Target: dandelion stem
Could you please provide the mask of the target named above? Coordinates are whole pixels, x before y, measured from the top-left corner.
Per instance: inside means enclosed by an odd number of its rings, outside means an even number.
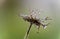
[[[31,22],[27,32],[26,33],[24,37],[24,39],[27,39],[31,28],[32,27],[32,23]]]

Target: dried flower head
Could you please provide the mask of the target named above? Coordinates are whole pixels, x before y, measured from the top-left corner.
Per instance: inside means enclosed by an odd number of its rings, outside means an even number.
[[[24,39],[28,39],[27,38],[29,34],[29,32],[33,24],[35,24],[38,28],[38,32],[41,25],[42,25],[45,30],[46,28],[49,23],[44,23],[44,21],[48,20],[52,20],[48,17],[45,17],[42,19],[39,18],[40,14],[40,10],[36,9],[32,9],[34,10],[29,10],[30,15],[29,13],[29,15],[25,15],[21,14],[20,16],[26,21],[30,23],[29,29],[28,30],[24,38]]]

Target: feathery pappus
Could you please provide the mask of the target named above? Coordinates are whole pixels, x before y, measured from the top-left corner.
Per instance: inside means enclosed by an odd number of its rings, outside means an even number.
[[[30,30],[33,24],[35,24],[38,28],[38,32],[41,25],[43,26],[43,29],[47,29],[46,28],[49,23],[44,23],[44,21],[51,20],[53,20],[51,18],[47,17],[45,17],[42,19],[39,18],[40,14],[40,10],[36,9],[32,9],[34,10],[29,10],[29,15],[20,14],[21,17],[26,21],[30,23],[30,25],[28,29],[24,38],[24,39],[28,39],[27,38],[29,35]]]

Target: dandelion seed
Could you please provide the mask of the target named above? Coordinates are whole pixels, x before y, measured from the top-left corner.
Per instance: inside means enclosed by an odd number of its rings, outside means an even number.
[[[30,23],[30,25],[24,37],[24,39],[28,39],[28,38],[30,31],[31,28],[34,23],[37,27],[38,25],[38,32],[41,25],[43,26],[43,29],[47,29],[46,28],[49,23],[44,23],[44,21],[49,20],[50,20],[49,17],[46,17],[42,19],[38,18],[40,17],[40,11],[37,9],[33,10],[29,10],[30,14],[28,15],[23,15],[22,13],[21,17],[26,21]],[[43,21],[42,22],[42,20],[43,20]]]

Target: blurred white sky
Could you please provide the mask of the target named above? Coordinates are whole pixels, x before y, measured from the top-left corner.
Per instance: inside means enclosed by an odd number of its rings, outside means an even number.
[[[60,13],[60,0],[24,0],[22,4],[23,4],[23,7],[28,8],[26,7],[31,8],[35,8],[40,9],[43,13],[51,15],[54,14],[53,15],[55,14],[56,16],[60,16],[59,13],[60,15],[59,11]],[[51,13],[52,13],[53,14],[51,14]]]
[[[53,3],[53,6],[57,4],[59,2],[60,3],[58,0],[24,0],[23,3],[24,7],[28,7],[35,8],[46,9],[50,8],[50,7]]]

